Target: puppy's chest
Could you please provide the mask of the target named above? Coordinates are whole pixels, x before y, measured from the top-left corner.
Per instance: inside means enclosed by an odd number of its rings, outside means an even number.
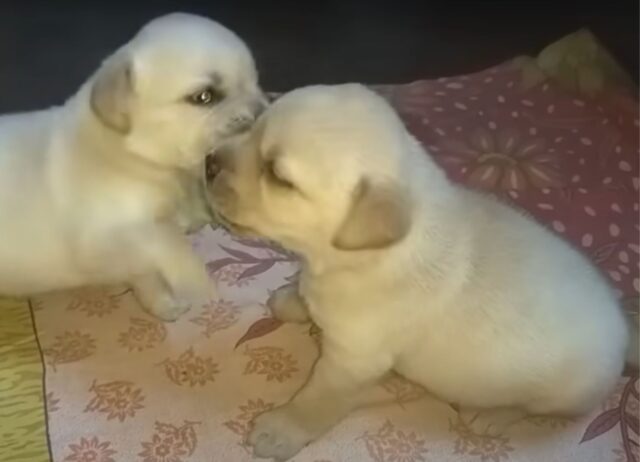
[[[388,331],[392,329],[386,310],[382,307],[373,307],[369,296],[356,291],[347,289],[341,284],[333,284],[321,283],[302,277],[300,280],[299,293],[304,300],[313,321],[324,331],[325,335],[332,336],[359,337],[363,332],[369,335],[376,331],[380,336],[385,335],[384,331]]]

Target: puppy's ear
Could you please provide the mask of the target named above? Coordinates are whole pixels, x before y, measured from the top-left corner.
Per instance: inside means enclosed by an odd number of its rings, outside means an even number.
[[[133,75],[131,62],[125,57],[116,56],[105,62],[99,71],[91,89],[90,100],[90,105],[93,111],[100,121],[108,127],[118,132],[125,134],[130,130],[130,106],[133,90]]]
[[[372,184],[369,180],[363,178],[356,189],[353,201],[347,217],[340,227],[332,242],[333,246],[341,250],[352,250],[380,249],[390,246],[405,237],[411,226],[410,207],[407,199],[397,188]]]

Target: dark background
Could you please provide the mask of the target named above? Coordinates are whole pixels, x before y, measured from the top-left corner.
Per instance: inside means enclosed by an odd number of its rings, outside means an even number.
[[[207,15],[223,23],[245,39],[255,54],[264,89],[281,92],[304,84],[358,81],[369,83],[399,83],[418,79],[472,72],[524,53],[534,54],[549,43],[581,27],[589,27],[606,45],[638,82],[638,1],[565,2],[561,1],[420,1],[331,1],[295,2],[226,0],[192,1],[135,1],[123,2],[0,0],[0,112],[32,109],[60,103],[82,83],[105,56],[130,38],[141,25],[156,16],[178,10]]]

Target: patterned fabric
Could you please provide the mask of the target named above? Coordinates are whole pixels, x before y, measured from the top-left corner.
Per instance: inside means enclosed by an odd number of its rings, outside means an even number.
[[[292,254],[256,242],[235,238],[218,229],[206,229],[193,237],[193,247],[206,259],[210,275],[220,286],[220,298],[190,311],[175,323],[163,324],[141,312],[130,292],[121,288],[86,289],[33,300],[38,334],[46,363],[46,405],[53,459],[57,462],[192,462],[253,460],[244,440],[252,417],[285,401],[303,384],[317,355],[321,333],[313,326],[283,325],[270,317],[264,304],[271,290],[290,281],[297,268]],[[591,257],[616,288],[629,312],[637,314],[640,291],[638,225],[639,157],[637,100],[617,90],[604,90],[594,97],[574,96],[547,75],[532,83],[520,64],[510,63],[473,75],[375,88],[397,108],[407,125],[453,179],[491,193],[523,209]],[[639,388],[637,372],[620,378],[619,386],[597,411],[580,419],[528,418],[495,439],[475,434],[460,421],[451,406],[427,395],[421,388],[393,375],[371,392],[370,401],[380,405],[353,413],[331,432],[296,456],[294,461],[327,462],[352,461],[383,462],[470,461],[475,462],[538,461],[638,462],[639,432]],[[0,427],[0,460],[17,460],[6,449],[4,427]],[[0,402],[22,405],[21,399],[2,396]],[[35,359],[19,359],[21,365],[38,363]],[[42,431],[37,421],[29,428]]]
[[[30,308],[28,302],[9,299],[0,299],[0,460],[16,462],[49,462],[44,405],[43,365],[34,329]]]

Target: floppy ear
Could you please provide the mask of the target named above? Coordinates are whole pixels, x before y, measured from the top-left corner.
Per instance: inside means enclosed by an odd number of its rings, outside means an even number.
[[[363,178],[356,189],[352,205],[345,220],[340,227],[332,242],[333,246],[341,250],[360,250],[385,248],[401,240],[408,233],[410,226],[410,206],[403,194],[395,188],[386,186],[375,185]]]
[[[130,120],[129,107],[133,89],[132,84],[132,66],[128,59],[121,57],[116,57],[107,60],[99,71],[91,89],[90,100],[90,105],[94,113],[103,124],[116,131],[125,134],[130,130]]]

